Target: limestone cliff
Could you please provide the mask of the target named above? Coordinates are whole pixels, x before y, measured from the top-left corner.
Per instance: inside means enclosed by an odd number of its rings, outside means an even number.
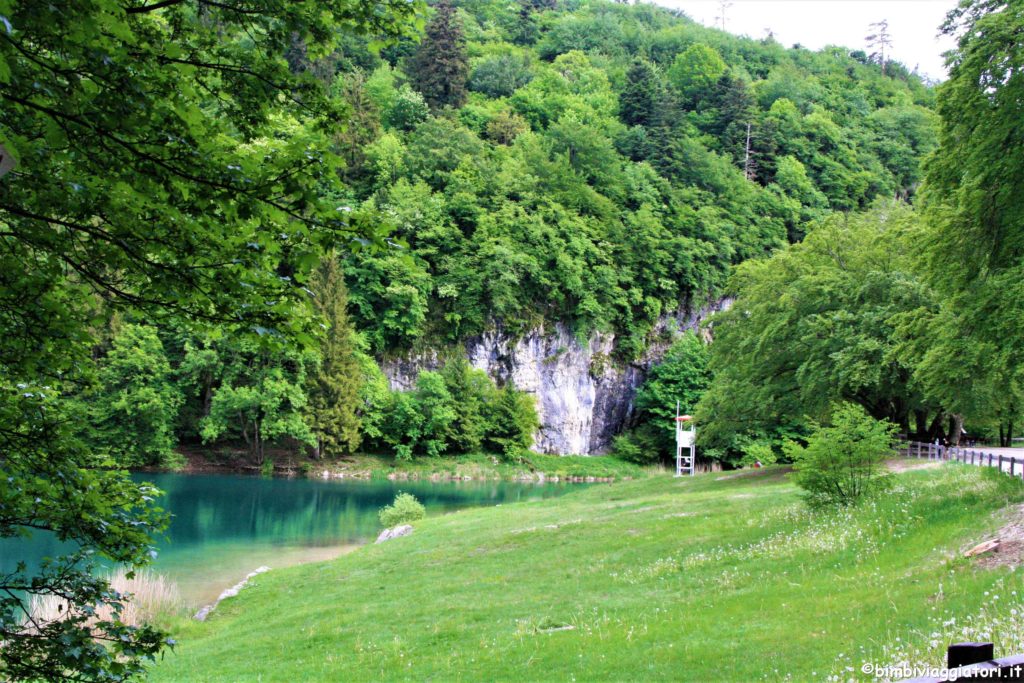
[[[473,366],[485,371],[501,385],[512,380],[516,387],[535,396],[541,427],[535,438],[534,450],[545,453],[570,454],[597,454],[608,448],[614,435],[628,425],[633,413],[633,399],[649,368],[662,357],[677,331],[697,330],[704,317],[729,305],[727,301],[715,301],[695,310],[683,309],[659,321],[644,357],[627,365],[613,360],[615,334],[595,333],[583,344],[561,323],[513,338],[498,329],[465,341],[465,355]],[[406,390],[412,388],[419,370],[438,368],[442,361],[434,351],[383,362],[382,367],[393,389]]]

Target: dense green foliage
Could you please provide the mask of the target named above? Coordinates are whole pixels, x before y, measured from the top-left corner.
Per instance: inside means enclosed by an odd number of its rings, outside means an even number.
[[[422,519],[426,513],[425,507],[410,493],[398,493],[391,505],[386,506],[379,511],[379,518],[382,525],[386,528],[390,528]]]
[[[884,461],[892,457],[896,425],[873,419],[863,408],[855,404],[845,403],[834,406],[828,425],[815,425],[804,446],[791,441],[786,443],[786,454],[794,463],[795,483],[804,490],[804,499],[813,507],[844,506],[858,503],[877,490],[883,480]]]
[[[616,330],[619,358],[632,359],[642,352],[658,317],[720,290],[731,264],[764,254],[803,234],[805,222],[832,211],[865,208],[878,196],[912,196],[920,178],[918,163],[936,144],[931,91],[895,63],[883,69],[834,49],[820,53],[731,36],[654,7],[572,2],[562,4],[473,2],[451,10],[439,4],[431,23],[436,31],[417,48],[401,46],[380,55],[347,52],[365,73],[363,93],[348,91],[348,106],[363,110],[380,124],[364,155],[346,169],[351,205],[388,214],[405,249],[386,253],[360,252],[345,261],[353,319],[375,354],[457,342],[497,324],[514,333],[554,319],[570,322],[582,336],[594,329]],[[428,49],[440,55],[441,27],[461,26],[469,61],[468,98],[441,102],[436,88],[421,79],[440,63],[424,62]],[[406,114],[417,87],[434,107],[433,116]],[[443,54],[457,55],[454,37]]]
[[[507,387],[425,373],[408,394],[391,393],[372,359],[418,346],[448,347],[497,325],[514,334],[543,322],[568,321],[582,338],[594,330],[616,331],[616,363],[642,355],[660,317],[721,293],[732,266],[801,238],[810,223],[838,210],[862,209],[879,196],[912,196],[919,181],[919,162],[935,145],[932,91],[896,64],[877,65],[856,52],[788,50],[770,39],[755,41],[708,29],[663,9],[596,3],[440,3],[431,9],[421,42],[404,40],[383,49],[348,35],[285,36],[271,66],[328,116],[344,111],[346,123],[315,124],[303,113],[272,118],[263,102],[242,129],[246,138],[222,134],[220,151],[204,148],[200,155],[237,154],[238,178],[206,191],[225,201],[245,181],[292,198],[296,206],[268,205],[255,195],[241,214],[255,231],[262,210],[282,227],[257,239],[234,231],[220,246],[241,249],[264,281],[234,277],[221,266],[183,272],[205,297],[206,314],[258,334],[263,341],[234,340],[152,321],[147,334],[161,340],[169,367],[160,380],[140,377],[138,390],[168,391],[158,414],[131,416],[110,411],[121,390],[110,370],[100,377],[97,406],[107,409],[89,443],[118,443],[138,452],[113,451],[122,463],[170,463],[175,442],[244,443],[254,462],[265,462],[267,448],[307,449],[315,456],[340,456],[361,447],[408,456],[488,450],[516,456],[530,445],[537,420],[527,398]],[[657,368],[638,398],[634,429],[617,444],[621,455],[644,462],[666,456],[664,419],[679,398],[691,409],[708,379],[695,356],[691,377],[670,377],[679,360]],[[303,195],[254,179],[256,160],[270,155],[282,166],[316,149]],[[337,256],[345,280],[318,252],[338,242],[339,229],[391,230],[388,249],[342,249]],[[267,345],[288,326],[322,338],[301,351]],[[764,435],[709,441],[714,457],[737,457]],[[143,418],[155,425],[150,445],[117,438],[117,430],[139,430]],[[306,292],[311,292],[319,325],[293,301]],[[92,311],[98,320],[109,317],[119,298],[109,296]],[[100,367],[118,363],[110,343],[97,346]],[[188,186],[175,210],[209,198]],[[190,135],[213,135],[216,124],[201,118]],[[274,320],[253,326],[242,319],[256,310]],[[217,297],[239,302],[234,312],[218,310]],[[214,220],[189,209],[191,220],[205,227]]]
[[[738,458],[749,442],[766,441],[779,447],[784,439],[805,434],[804,418],[826,419],[832,402],[851,401],[863,406],[874,418],[891,420],[909,434],[912,425],[927,434],[927,419],[942,419],[943,410],[923,393],[915,374],[916,360],[907,345],[910,321],[933,316],[937,299],[915,268],[920,230],[911,208],[888,202],[865,214],[832,216],[810,231],[803,242],[786,247],[769,259],[745,262],[735,270],[731,291],[736,299],[730,310],[714,316],[710,364],[715,379],[698,408],[702,444]]]
[[[1024,135],[1020,125],[1024,92],[1024,43],[1019,39],[1024,28],[1024,5],[987,0],[972,0],[951,13],[944,30],[959,39],[949,58],[950,79],[939,88],[940,148],[927,164],[924,216],[928,229],[925,254],[929,281],[942,293],[947,305],[928,326],[922,325],[918,333],[934,337],[934,343],[922,349],[921,373],[929,391],[954,413],[962,414],[967,419],[997,421],[1008,441],[1024,407],[1024,342],[1018,322],[1024,312],[1021,287],[1024,277]],[[957,335],[941,334],[947,330],[958,330]]]
[[[630,461],[642,463],[668,459],[675,456],[675,421],[677,406],[681,414],[692,414],[710,381],[707,344],[693,333],[687,333],[674,342],[660,362],[651,369],[643,385],[639,388],[634,401],[635,416],[633,429],[615,439],[613,450],[617,456]]]
[[[135,566],[150,559],[150,536],[165,520],[151,505],[155,492],[128,480],[106,448],[132,462],[165,455],[170,446],[167,428],[178,394],[166,384],[168,368],[153,332],[128,326],[116,337],[94,387],[93,347],[112,312],[123,311],[171,329],[216,327],[278,347],[311,340],[312,317],[302,285],[326,246],[358,238],[380,241],[377,221],[337,211],[336,197],[343,193],[328,132],[342,121],[341,110],[313,74],[292,74],[284,53],[299,39],[313,55],[327,54],[358,33],[387,39],[409,30],[420,5],[402,0],[268,3],[116,0],[70,3],[0,0],[0,145],[19,162],[16,170],[0,179],[0,517],[0,536],[49,532],[80,550],[36,568],[23,566],[0,578],[0,679],[127,680],[167,643],[155,628],[126,626],[117,616],[123,599],[91,571],[97,554]],[[25,624],[29,593],[67,601],[58,618]],[[83,424],[81,396],[97,392]],[[114,607],[113,618],[96,618],[96,605]]]
[[[949,55],[950,79],[939,88],[940,146],[925,164],[925,181],[913,207],[885,202],[867,212],[821,219],[802,243],[781,250],[769,259],[744,263],[735,272],[730,287],[737,300],[732,310],[715,317],[711,365],[715,378],[698,411],[708,425],[701,437],[703,445],[737,457],[749,441],[778,445],[786,436],[807,434],[804,416],[822,420],[833,401],[854,401],[874,417],[894,421],[902,433],[930,441],[939,437],[956,444],[964,435],[998,437],[1001,445],[1010,445],[1024,406],[1021,381],[1024,361],[1019,327],[1024,236],[1019,198],[1024,192],[1023,138],[1019,129],[1022,83],[1019,65],[1024,56],[1019,37],[1024,28],[1024,13],[1019,5],[985,0],[968,0],[951,13],[943,30],[958,37],[958,47]],[[900,114],[879,112],[913,148],[922,128]],[[916,161],[903,167],[916,179]],[[892,147],[891,161],[906,154]]]
[[[498,390],[484,371],[473,369],[463,358],[450,361],[441,371],[421,371],[412,392],[392,392],[382,411],[380,434],[377,445],[395,453],[399,459],[408,459],[417,454],[435,457],[443,453],[472,453],[484,449],[516,458],[531,445],[534,432],[539,426],[532,398],[517,390],[510,384]]]
[[[173,380],[172,370],[160,339],[152,327],[129,324],[117,332],[98,372],[96,392],[86,392],[83,402],[87,405],[85,427],[90,433],[92,444],[98,449],[109,453],[124,465],[138,465],[173,462],[175,458],[173,450],[176,445],[174,430],[176,418],[183,401],[182,394]]]

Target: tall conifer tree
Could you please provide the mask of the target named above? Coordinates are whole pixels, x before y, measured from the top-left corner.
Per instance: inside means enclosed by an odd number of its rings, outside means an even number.
[[[314,306],[327,328],[321,346],[321,360],[318,368],[310,373],[307,391],[308,397],[309,423],[316,437],[316,457],[350,453],[358,447],[360,440],[360,421],[357,411],[362,381],[362,373],[354,342],[354,331],[347,314],[348,296],[343,275],[336,256],[326,257],[314,273],[311,282],[315,297]]]
[[[461,23],[456,15],[456,10],[449,0],[442,0],[437,6],[435,15],[428,25],[424,38],[412,60],[410,71],[414,87],[420,92],[432,109],[439,109],[445,106],[460,107],[464,104],[467,96],[467,84],[469,69],[464,36]]]
[[[640,59],[636,59],[627,73],[627,83],[620,100],[620,117],[627,125],[651,125],[655,118],[655,111],[659,95],[658,81],[655,72],[649,63]]]

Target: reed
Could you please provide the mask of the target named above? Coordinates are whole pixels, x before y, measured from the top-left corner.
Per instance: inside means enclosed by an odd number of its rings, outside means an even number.
[[[163,575],[146,570],[137,570],[131,578],[127,577],[128,571],[120,567],[110,575],[108,579],[112,589],[126,596],[120,616],[122,622],[129,625],[138,626],[164,615],[176,613],[182,609],[183,604],[176,584]],[[29,610],[35,623],[42,624],[61,619],[69,613],[69,603],[62,598],[51,594],[41,595],[31,595],[29,602]],[[95,619],[99,621],[111,620],[113,616],[110,606],[101,606],[97,611]]]

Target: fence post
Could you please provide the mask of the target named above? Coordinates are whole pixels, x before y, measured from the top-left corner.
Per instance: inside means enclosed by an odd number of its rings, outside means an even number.
[[[1010,459],[1010,472],[1011,476],[1014,476],[1015,465],[1016,463],[1016,458],[1015,458],[1011,456]]]
[[[1003,468],[1003,454],[1000,453],[998,456],[998,467],[1002,472]]]
[[[988,457],[988,466],[991,467],[992,465],[993,454],[989,452]]]

